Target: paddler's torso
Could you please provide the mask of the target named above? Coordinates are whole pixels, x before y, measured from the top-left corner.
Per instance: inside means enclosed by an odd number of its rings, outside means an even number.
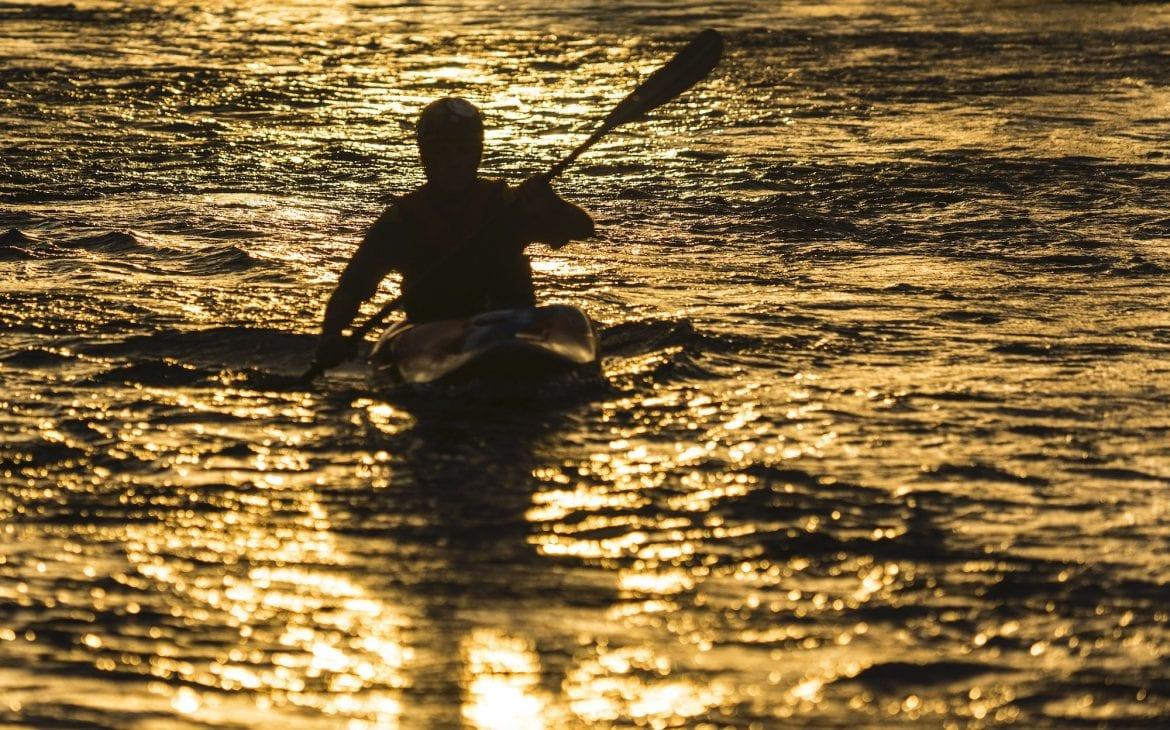
[[[427,184],[401,198],[393,206],[400,234],[387,239],[386,244],[400,248],[393,256],[403,274],[408,318],[414,322],[470,315],[487,309],[531,305],[534,301],[530,271],[519,240],[519,232],[516,211],[512,209],[513,193],[503,181],[479,178],[459,194],[444,194]]]
[[[479,178],[464,191],[458,194],[440,193],[427,184],[399,198],[394,205],[405,234],[400,242],[405,248],[407,262],[413,270],[405,273],[416,274],[462,252],[472,237],[481,232],[494,216],[507,215],[506,208],[511,199],[511,192],[503,181]]]

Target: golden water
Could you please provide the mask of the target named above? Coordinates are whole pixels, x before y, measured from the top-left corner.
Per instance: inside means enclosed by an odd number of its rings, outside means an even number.
[[[1170,12],[1163,4],[956,2],[330,2],[82,3],[0,5],[0,535],[0,724],[39,727],[780,727],[1164,725],[1169,717],[1170,301],[1170,69],[1165,48]],[[305,394],[269,391],[270,376],[304,368],[328,288],[385,198],[419,183],[410,122],[427,100],[459,93],[481,105],[490,125],[485,172],[517,181],[558,159],[646,73],[707,25],[725,31],[729,53],[714,78],[645,123],[610,136],[559,182],[561,192],[595,212],[601,238],[534,255],[542,298],[579,304],[600,323],[609,387],[507,407],[404,399],[371,388],[354,366]]]

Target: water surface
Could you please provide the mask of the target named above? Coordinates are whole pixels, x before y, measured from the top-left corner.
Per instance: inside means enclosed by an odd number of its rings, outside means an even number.
[[[848,727],[885,726],[1164,727],[1169,717],[1170,291],[1169,8],[1158,3],[884,2],[499,2],[91,3],[71,4],[3,3],[0,19],[0,724],[37,727]],[[517,181],[559,159],[634,83],[707,25],[725,31],[729,53],[713,79],[648,122],[608,137],[557,184],[598,218],[600,239],[534,254],[542,297],[586,308],[604,333],[608,385],[506,406],[400,396],[369,387],[359,366],[341,370],[310,392],[275,392],[269,384],[306,366],[323,302],[355,243],[388,199],[420,182],[410,124],[423,104],[440,95],[463,94],[483,107],[490,125],[485,173]]]

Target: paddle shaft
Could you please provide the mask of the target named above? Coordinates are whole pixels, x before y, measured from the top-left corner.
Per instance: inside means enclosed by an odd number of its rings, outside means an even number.
[[[721,37],[717,31],[707,29],[698,34],[689,44],[666,64],[645,80],[615,107],[593,134],[552,167],[544,176],[549,181],[560,175],[582,154],[615,128],[628,122],[641,119],[650,111],[676,98],[708,75],[721,59],[723,46]],[[382,307],[366,321],[352,331],[351,338],[359,341],[405,302],[405,296],[399,295]],[[309,383],[328,369],[314,362],[299,381]],[[452,260],[461,257],[464,245],[422,275],[426,276],[442,269]]]

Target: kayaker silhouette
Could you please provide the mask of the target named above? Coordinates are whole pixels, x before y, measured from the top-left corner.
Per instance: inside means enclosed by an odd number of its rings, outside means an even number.
[[[537,241],[555,247],[594,235],[594,222],[587,212],[555,194],[546,175],[533,176],[514,188],[503,181],[478,176],[483,150],[484,128],[482,116],[475,106],[461,98],[445,97],[427,104],[417,122],[417,142],[427,183],[393,202],[371,226],[342,273],[327,304],[314,362],[327,369],[353,356],[357,341],[342,334],[354,319],[362,302],[372,297],[383,278],[393,271],[401,275],[407,321],[418,323],[469,316],[492,310],[534,306],[536,301],[530,262],[523,252],[526,245]]]
[[[477,171],[483,148],[483,123],[477,110],[463,99],[441,99],[427,106],[418,124],[419,146],[428,183],[396,202],[375,222],[346,268],[328,304],[315,359],[290,387],[307,387],[332,366],[355,355],[357,343],[399,305],[406,308],[408,320],[387,329],[371,352],[371,366],[397,383],[420,384],[486,375],[511,378],[599,366],[597,335],[586,313],[571,305],[534,306],[531,270],[522,250],[528,242],[543,241],[555,246],[593,234],[593,220],[581,209],[558,197],[548,185],[590,148],[619,126],[646,119],[648,113],[678,97],[708,75],[723,55],[723,40],[718,31],[706,28],[615,106],[591,135],[542,175],[530,178],[514,189],[502,182],[479,178]],[[345,337],[343,331],[386,273],[396,270],[403,274],[403,292]]]

